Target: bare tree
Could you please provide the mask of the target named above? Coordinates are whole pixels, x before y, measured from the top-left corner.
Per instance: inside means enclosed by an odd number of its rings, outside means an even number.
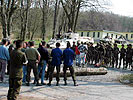
[[[11,30],[12,17],[15,11],[15,9],[16,11],[19,6],[20,0],[10,0],[4,1],[6,0],[0,0],[0,10],[1,22],[3,31],[2,34],[3,32],[3,37],[6,38],[8,37],[9,39],[11,34],[10,32]]]
[[[28,21],[28,17],[29,11],[31,4],[31,0],[21,0],[21,7],[20,11],[21,21],[21,26],[20,39],[25,40],[27,27]]]

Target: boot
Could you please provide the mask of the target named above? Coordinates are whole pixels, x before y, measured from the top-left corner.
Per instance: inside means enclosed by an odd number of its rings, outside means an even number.
[[[79,85],[75,82],[77,81],[74,81],[74,86],[78,86]]]
[[[66,87],[67,84],[66,80],[64,84]]]
[[[36,86],[41,86],[41,83],[40,85],[38,80]]]
[[[51,86],[51,81],[48,81],[50,82],[46,85]]]
[[[59,86],[59,82],[57,80],[56,86]]]

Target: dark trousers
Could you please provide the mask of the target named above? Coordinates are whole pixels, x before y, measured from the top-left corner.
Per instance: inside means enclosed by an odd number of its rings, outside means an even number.
[[[125,65],[125,56],[120,56],[119,68],[121,66],[121,62],[123,59],[123,69]]]
[[[29,84],[30,80],[30,74],[32,69],[33,69],[33,73],[35,78],[35,81],[38,82],[39,78],[38,72],[38,68],[36,64],[36,61],[33,61],[29,60],[27,66],[27,71],[26,80]]]
[[[116,56],[112,58],[112,64],[113,68],[115,63],[115,65],[116,69],[118,65],[118,56]]]
[[[132,63],[132,57],[126,57],[126,68],[127,68],[129,64],[129,69],[131,67]]]
[[[3,81],[5,76],[5,72],[7,64],[7,61],[5,60],[0,59],[0,81]]]
[[[19,94],[22,83],[22,78],[9,78],[9,88],[7,98],[9,100],[17,100],[17,97]]]
[[[56,67],[56,72],[57,70],[56,77],[56,81],[59,82],[60,80],[60,65],[58,66],[52,66],[51,69],[49,77],[49,81],[51,82],[52,80],[55,67]]]
[[[68,80],[67,79],[67,69],[69,68],[71,76],[72,76],[73,81],[77,81],[76,80],[75,74],[73,66],[68,66],[64,65],[63,69],[64,75],[64,81]]]
[[[48,69],[47,70],[46,79],[48,79],[50,75],[51,69],[52,67],[51,62],[48,62],[48,66],[47,67]]]

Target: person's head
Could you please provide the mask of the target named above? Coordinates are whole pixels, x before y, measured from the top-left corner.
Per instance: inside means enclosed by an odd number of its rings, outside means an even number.
[[[34,41],[30,41],[29,44],[30,47],[34,46]]]
[[[23,48],[23,41],[21,40],[17,40],[16,43],[16,48],[18,49]]]
[[[26,49],[27,45],[24,41],[23,46],[24,49],[25,47]]]
[[[115,42],[114,47],[117,47],[117,44]]]
[[[80,43],[83,45],[83,42]]]
[[[133,45],[129,44],[129,47],[132,48],[132,46]]]
[[[60,43],[57,42],[56,44],[56,48],[59,48],[60,47]]]
[[[47,44],[47,48],[50,48],[50,46],[51,45]]]
[[[67,48],[70,48],[71,46],[70,42],[67,42]]]
[[[75,45],[75,42],[73,42],[73,45]]]
[[[42,45],[43,47],[46,46],[46,42],[44,41],[42,41]]]
[[[2,44],[6,46],[8,45],[8,39],[2,39]]]
[[[122,48],[124,48],[124,44],[122,44]]]

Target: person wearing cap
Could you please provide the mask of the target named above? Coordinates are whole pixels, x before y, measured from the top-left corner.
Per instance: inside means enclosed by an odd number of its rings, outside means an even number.
[[[124,44],[122,44],[122,48],[120,50],[120,57],[119,68],[121,67],[121,62],[123,59],[123,69],[125,65],[125,62],[126,50],[124,47]]]
[[[24,54],[21,50],[23,47],[23,42],[21,40],[17,40],[16,43],[16,47],[11,53],[10,67],[9,78],[9,88],[7,98],[7,100],[17,100],[17,96],[19,95],[20,89],[22,85],[23,71],[23,64],[27,64],[28,62],[27,58],[26,57],[25,52]]]
[[[7,62],[8,62],[10,58],[9,53],[7,46],[8,44],[8,40],[7,39],[3,39],[2,42],[2,46],[0,46],[0,82],[3,82],[4,81],[6,66],[7,68]]]
[[[63,55],[64,65],[63,69],[64,75],[64,80],[65,84],[63,85],[67,85],[67,73],[66,72],[69,67],[69,69],[74,83],[74,86],[78,86],[76,82],[75,74],[73,66],[73,62],[75,55],[74,51],[71,49],[70,48],[71,46],[69,42],[67,44],[67,48],[63,51]]]

